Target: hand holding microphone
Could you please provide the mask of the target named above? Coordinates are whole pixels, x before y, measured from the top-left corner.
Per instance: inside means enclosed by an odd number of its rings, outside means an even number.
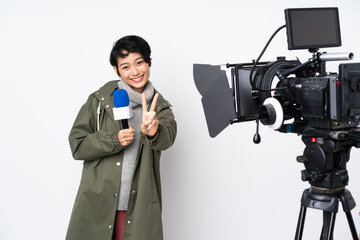
[[[118,139],[121,145],[123,146],[127,146],[131,144],[133,142],[135,130],[131,127],[129,128],[128,124],[128,120],[131,116],[131,114],[129,106],[129,98],[127,93],[126,90],[122,89],[118,89],[114,91],[113,96],[113,102],[115,107],[113,108],[114,118],[116,120],[120,120],[123,129],[118,132]]]
[[[135,130],[131,127],[130,128],[121,130],[118,133],[118,139],[121,145],[125,147],[126,146],[130,145],[133,142],[134,138],[134,134]]]

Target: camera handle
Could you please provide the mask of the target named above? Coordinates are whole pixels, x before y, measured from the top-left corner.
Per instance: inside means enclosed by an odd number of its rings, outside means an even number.
[[[310,66],[311,68],[313,64],[319,64],[318,67],[318,71],[321,75],[325,74],[326,70],[325,62],[330,61],[334,61],[351,60],[354,58],[354,54],[352,52],[338,53],[328,53],[324,52],[322,53],[318,52],[318,49],[309,49],[309,50],[312,54],[312,58],[308,61],[304,63],[293,68],[282,71],[277,71],[276,76],[281,80],[283,80],[291,74],[293,74],[301,71],[308,68]]]

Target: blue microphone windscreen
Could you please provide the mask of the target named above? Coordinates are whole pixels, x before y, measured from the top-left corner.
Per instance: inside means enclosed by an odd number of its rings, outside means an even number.
[[[127,91],[123,89],[118,89],[114,91],[113,96],[113,101],[114,105],[116,108],[120,107],[124,107],[129,106],[129,97]]]

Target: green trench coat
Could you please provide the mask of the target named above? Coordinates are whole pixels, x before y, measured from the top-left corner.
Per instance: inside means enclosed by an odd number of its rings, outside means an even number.
[[[75,201],[66,237],[67,240],[111,240],[112,238],[115,215],[117,209],[122,170],[123,152],[124,147],[118,142],[117,135],[121,127],[120,121],[115,121],[112,112],[113,105],[112,94],[117,87],[117,81],[111,81],[89,96],[87,101],[80,110],[69,135],[70,147],[75,160],[84,160],[81,181]],[[174,142],[176,136],[177,126],[169,103],[160,95],[155,109],[159,122],[158,133],[151,139],[142,134],[137,168],[136,168],[131,189],[124,233],[124,240],[163,240],[161,213],[160,155],[162,150],[169,148]],[[100,111],[97,109],[100,104]]]

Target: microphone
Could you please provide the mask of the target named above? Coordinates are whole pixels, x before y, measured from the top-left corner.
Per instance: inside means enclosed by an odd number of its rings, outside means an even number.
[[[118,89],[114,91],[113,96],[113,102],[115,107],[113,109],[114,119],[116,120],[120,120],[122,125],[123,129],[125,129],[129,128],[128,121],[128,120],[131,116],[131,112],[129,106],[129,97],[127,91],[123,89]]]

